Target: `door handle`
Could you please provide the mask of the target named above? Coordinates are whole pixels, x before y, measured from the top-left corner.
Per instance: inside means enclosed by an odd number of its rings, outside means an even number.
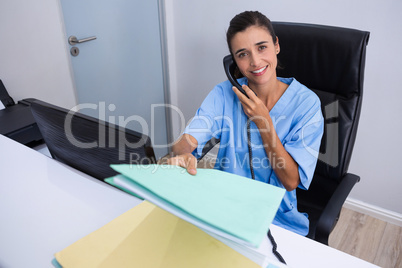
[[[89,37],[81,39],[77,39],[77,37],[75,36],[70,36],[68,39],[69,44],[72,45],[73,45],[86,42],[91,41],[96,39],[96,36]]]

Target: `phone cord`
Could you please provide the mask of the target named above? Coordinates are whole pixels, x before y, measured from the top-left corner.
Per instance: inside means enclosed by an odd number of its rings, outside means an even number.
[[[249,160],[250,170],[252,179],[255,180],[254,167],[253,169],[252,158],[253,160],[252,155],[251,138],[250,127],[251,119],[247,120],[247,136],[248,142]],[[268,237],[272,244],[272,251],[273,253],[277,258],[280,262],[286,264],[285,260],[277,250],[277,244],[274,238],[271,233],[270,228],[268,231]]]

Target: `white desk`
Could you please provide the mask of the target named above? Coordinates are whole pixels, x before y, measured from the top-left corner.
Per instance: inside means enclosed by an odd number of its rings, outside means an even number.
[[[0,163],[1,167],[0,190],[0,268],[37,267],[52,267],[51,262],[54,253],[63,249],[74,242],[99,228],[141,202],[140,200],[62,164],[40,153],[0,135]],[[377,267],[369,263],[273,225],[270,229],[278,244],[278,249],[290,267]]]

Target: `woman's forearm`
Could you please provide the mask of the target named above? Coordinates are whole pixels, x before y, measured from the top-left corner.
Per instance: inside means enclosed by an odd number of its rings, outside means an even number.
[[[177,142],[173,145],[172,150],[173,156],[182,155],[182,154],[191,153],[197,148],[198,144],[197,140],[192,136],[188,134],[183,134]]]
[[[269,117],[268,119],[262,120],[264,122],[256,122],[257,126],[259,129],[267,156],[270,162],[272,168],[276,175],[279,179],[287,191],[291,191],[297,188],[300,182],[299,172],[297,164],[291,156],[285,149],[282,144],[273,126],[272,121]]]

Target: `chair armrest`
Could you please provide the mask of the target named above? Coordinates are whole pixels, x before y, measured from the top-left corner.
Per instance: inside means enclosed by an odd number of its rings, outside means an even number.
[[[212,150],[213,147],[219,143],[220,143],[220,139],[218,139],[214,137],[212,137],[209,141],[205,142],[207,143],[205,144],[200,157],[199,156],[198,161],[202,160],[205,155],[211,150]]]
[[[337,188],[324,209],[317,223],[315,235],[315,240],[324,244],[328,245],[328,238],[330,233],[333,229],[337,222],[339,214],[344,203],[350,192],[356,183],[360,180],[359,176],[352,174],[348,173],[345,174]]]

